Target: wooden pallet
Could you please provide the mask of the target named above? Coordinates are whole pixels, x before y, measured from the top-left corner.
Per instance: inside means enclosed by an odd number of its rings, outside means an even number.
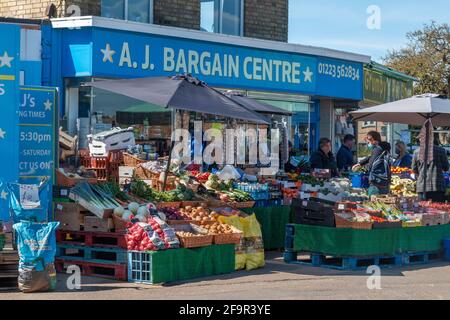
[[[102,248],[89,247],[64,244],[58,244],[57,247],[56,257],[69,260],[85,261],[97,263],[114,264],[127,264],[127,251],[124,249]]]
[[[308,265],[316,267],[328,268],[342,270],[350,270],[365,269],[370,266],[375,265],[381,268],[388,268],[413,265],[420,264],[424,264],[438,261],[442,261],[442,252],[426,252],[406,253],[394,255],[378,255],[372,256],[350,257],[311,253],[305,253],[306,258],[299,258],[297,252],[291,251],[286,251],[284,254],[284,260],[286,263]]]
[[[116,233],[92,232],[76,231],[72,231],[56,230],[56,240],[58,244],[65,244],[80,245],[88,247],[116,248],[127,249],[127,244],[126,239],[124,234]]]
[[[0,253],[0,291],[11,290],[16,290],[18,287],[18,269],[19,259],[18,252],[12,248],[12,234],[8,233],[10,234],[6,234],[6,243],[4,249]]]
[[[110,264],[82,261],[72,260],[68,259],[56,258],[55,263],[56,271],[59,273],[65,273],[68,266],[73,265],[78,266],[81,270],[82,275],[96,277],[118,280],[119,281],[127,281],[127,264]]]

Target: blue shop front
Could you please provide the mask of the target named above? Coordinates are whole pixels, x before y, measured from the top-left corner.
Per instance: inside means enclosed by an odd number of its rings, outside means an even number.
[[[47,59],[43,69],[43,84],[62,87],[60,117],[62,124],[70,134],[78,134],[82,148],[87,142],[82,140],[87,133],[102,131],[117,125],[134,124],[142,135],[142,139],[164,144],[170,137],[170,113],[163,109],[128,98],[83,85],[84,83],[103,79],[166,76],[189,73],[219,90],[232,90],[287,110],[294,114],[290,117],[273,117],[274,123],[284,123],[287,128],[287,136],[299,153],[307,154],[317,147],[320,136],[336,138],[335,124],[363,99],[363,65],[370,62],[370,57],[356,54],[319,48],[230,36],[95,17],[52,19],[52,26],[44,27],[43,31],[44,55]],[[210,119],[213,124],[217,119]]]

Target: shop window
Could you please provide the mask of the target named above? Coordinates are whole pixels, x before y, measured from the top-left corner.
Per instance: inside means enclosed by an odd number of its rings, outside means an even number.
[[[242,36],[243,34],[243,24],[244,0],[201,0],[201,28],[203,31],[219,33],[231,35]]]
[[[138,22],[145,23],[153,23],[153,0],[101,0],[101,15],[104,17]]]

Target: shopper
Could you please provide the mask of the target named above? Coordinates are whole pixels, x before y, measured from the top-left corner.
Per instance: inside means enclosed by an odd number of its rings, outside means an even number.
[[[412,156],[408,153],[406,145],[403,141],[397,141],[395,144],[395,153],[397,157],[394,162],[394,166],[404,168],[411,168],[412,162]]]
[[[366,139],[368,143],[368,148],[371,152],[371,155],[361,161],[353,167],[353,171],[356,171],[363,166],[366,167],[369,177],[369,182],[370,186],[368,191],[369,195],[388,194],[391,181],[391,168],[388,149],[390,149],[390,145],[387,145],[381,141],[381,136],[379,132],[375,131],[370,131],[367,135]]]
[[[435,202],[445,202],[445,194],[446,188],[445,183],[444,172],[449,171],[449,164],[446,150],[439,146],[439,139],[434,138],[433,155],[433,160],[428,165],[426,187],[426,194],[425,191],[425,161],[420,156],[420,147],[414,153],[412,163],[412,169],[417,176],[417,190],[422,200],[431,200]]]
[[[349,134],[344,137],[343,143],[338,152],[336,157],[337,163],[337,167],[339,171],[348,171],[353,167],[354,163],[354,159],[353,155],[352,150],[355,144],[355,138],[353,135]]]
[[[319,142],[319,149],[311,155],[310,160],[311,168],[312,170],[317,169],[326,169],[330,170],[331,176],[334,177],[339,176],[337,168],[337,164],[333,154],[331,144],[331,140],[327,138],[321,138]]]

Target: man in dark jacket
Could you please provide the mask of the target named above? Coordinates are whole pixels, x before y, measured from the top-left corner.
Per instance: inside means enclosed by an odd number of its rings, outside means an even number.
[[[374,168],[374,163],[387,153],[381,146],[382,144],[380,132],[374,131],[370,131],[367,135],[366,139],[368,143],[368,148],[371,152],[371,155],[361,161],[356,165],[353,168],[354,171],[363,166],[366,168],[369,175],[369,182],[370,186],[368,191],[369,195],[387,194],[389,193],[390,179],[390,175],[386,171],[386,182],[381,184],[376,181],[371,181],[370,177],[374,171],[378,171],[378,168]]]
[[[425,165],[424,161],[420,161],[420,148],[415,151],[413,156],[412,169],[418,177],[417,178],[417,191],[420,195],[422,199],[431,200],[435,202],[445,202],[445,189],[446,191],[444,173],[445,172],[449,171],[449,163],[446,150],[438,145],[434,145],[433,151],[434,153],[432,162],[428,165],[426,186],[425,190]],[[437,142],[436,138],[434,142]]]
[[[334,156],[331,151],[331,140],[327,138],[321,138],[319,142],[319,150],[313,153],[310,158],[311,169],[329,169],[332,177],[335,177],[339,175],[337,168],[337,164]]]
[[[352,151],[353,148],[355,143],[355,137],[349,134],[344,137],[343,143],[338,152],[336,156],[338,170],[343,171],[348,171],[353,167],[354,163],[354,159]]]

